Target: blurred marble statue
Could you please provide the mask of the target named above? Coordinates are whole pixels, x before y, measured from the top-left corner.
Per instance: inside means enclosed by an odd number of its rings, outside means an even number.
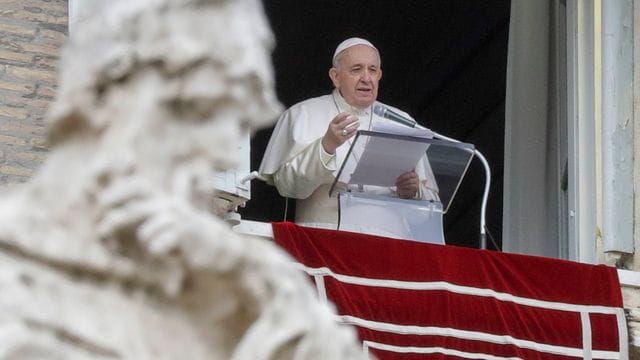
[[[270,57],[273,40],[259,0],[122,0],[114,1],[86,1],[91,18],[77,23],[61,61],[58,96],[49,113],[51,151],[45,164],[31,182],[0,195],[0,359],[85,359],[89,358],[156,359],[343,359],[364,357],[353,330],[336,324],[328,306],[319,303],[305,275],[289,266],[289,260],[272,242],[238,235],[212,213],[212,174],[234,166],[234,143],[244,131],[266,125],[276,117],[281,108],[275,98]]]

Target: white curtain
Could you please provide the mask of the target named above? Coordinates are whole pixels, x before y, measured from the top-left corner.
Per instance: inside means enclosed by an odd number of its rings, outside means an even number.
[[[545,0],[512,0],[508,50],[505,120],[505,146],[503,240],[503,251],[553,257],[560,257],[564,254],[562,237],[566,230],[566,226],[560,217],[566,205],[566,194],[563,190],[563,174],[566,170],[566,58],[565,6],[563,1]]]

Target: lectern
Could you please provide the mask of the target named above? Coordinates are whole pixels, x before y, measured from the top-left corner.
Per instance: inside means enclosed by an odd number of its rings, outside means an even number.
[[[415,136],[392,134],[373,131],[358,131],[352,142],[346,157],[330,189],[330,196],[337,192],[339,204],[339,230],[440,244],[445,244],[442,220],[450,205],[474,155],[474,145]],[[412,199],[403,199],[396,197],[394,189],[396,178],[400,175],[413,169],[426,181],[421,188],[420,198]]]

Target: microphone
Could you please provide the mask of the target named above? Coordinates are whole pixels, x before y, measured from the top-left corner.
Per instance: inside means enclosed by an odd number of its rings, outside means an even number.
[[[486,236],[486,232],[487,228],[486,223],[486,211],[491,181],[491,171],[488,162],[479,150],[475,149],[471,151],[481,162],[485,171],[485,184],[481,206],[480,223],[480,233],[479,240],[481,249],[487,249]],[[418,125],[416,121],[408,117],[390,109],[384,105],[378,104],[373,105],[373,112],[379,116],[412,128],[416,127],[423,128],[422,126]],[[435,138],[442,140],[456,143],[460,143],[460,141],[440,134],[436,132],[433,132]]]
[[[409,127],[415,127],[417,123],[416,121],[389,108],[383,105],[379,104],[375,104],[373,107],[373,112],[379,116],[393,121]]]

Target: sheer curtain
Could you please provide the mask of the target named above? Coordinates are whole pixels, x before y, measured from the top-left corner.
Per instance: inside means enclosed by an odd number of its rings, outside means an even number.
[[[512,0],[510,22],[507,72],[505,120],[505,146],[503,240],[503,251],[553,257],[563,257],[565,253],[562,240],[566,231],[566,225],[559,215],[566,212],[566,181],[563,176],[566,172],[566,50],[566,25],[565,20],[566,8],[563,1],[545,0]]]

